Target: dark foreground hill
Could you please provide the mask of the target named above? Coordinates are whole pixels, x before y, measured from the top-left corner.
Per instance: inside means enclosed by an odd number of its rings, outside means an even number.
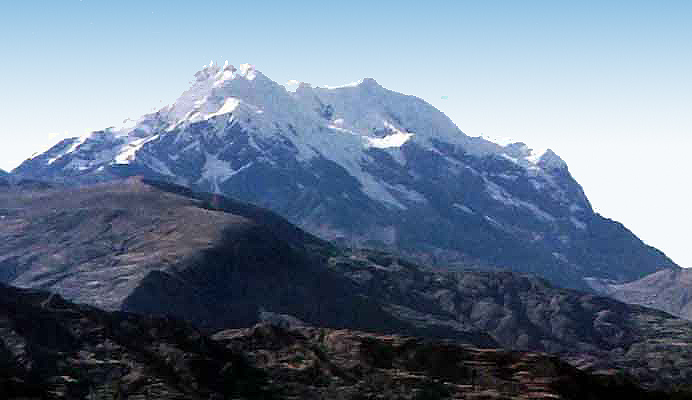
[[[542,279],[507,272],[467,271],[445,272],[423,268],[382,252],[340,250],[304,232],[270,212],[218,196],[195,193],[181,187],[138,179],[78,188],[61,188],[26,182],[0,190],[0,280],[13,285],[50,290],[77,302],[86,303],[110,310],[172,316],[191,322],[207,331],[248,327],[264,320],[278,320],[290,325],[307,325],[457,340],[477,346],[548,352],[564,355],[581,367],[594,371],[619,370],[633,375],[649,387],[660,387],[692,382],[692,325],[664,313],[590,294],[555,288]]]
[[[264,313],[290,314],[315,325],[411,334],[467,340],[478,345],[496,345],[493,339],[469,326],[451,326],[432,320],[424,325],[389,310],[377,294],[367,295],[350,279],[339,272],[326,268],[327,260],[338,253],[334,247],[304,232],[271,212],[215,195],[194,193],[182,187],[134,179],[73,189],[26,183],[0,190],[0,281],[16,286],[50,290],[78,303],[88,303],[107,310],[120,310],[148,314],[172,315],[210,329],[253,326]]]
[[[0,391],[3,399],[280,399],[370,399],[511,398],[601,399],[616,395],[640,399],[671,398],[666,394],[647,392],[621,378],[586,374],[554,357],[533,353],[478,349],[455,344],[396,336],[385,336],[342,330],[303,328],[288,331],[271,325],[262,325],[246,330],[223,331],[211,338],[188,326],[171,320],[142,317],[131,314],[104,312],[88,306],[74,305],[55,295],[37,291],[16,289],[0,285]]]

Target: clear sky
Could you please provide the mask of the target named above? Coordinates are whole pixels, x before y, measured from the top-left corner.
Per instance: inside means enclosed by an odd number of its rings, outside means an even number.
[[[691,222],[689,177],[692,165],[692,1],[435,1],[318,1],[46,0],[3,0],[0,4],[0,168],[12,169],[23,159],[63,138],[114,125],[172,102],[187,87],[194,73],[211,60],[234,64],[251,63],[280,84],[294,79],[318,85],[339,85],[370,76],[386,88],[421,97],[448,114],[467,135],[514,139],[538,147],[550,147],[563,158],[599,213],[624,223],[646,242],[661,249],[683,266],[692,266],[692,249],[687,239]]]

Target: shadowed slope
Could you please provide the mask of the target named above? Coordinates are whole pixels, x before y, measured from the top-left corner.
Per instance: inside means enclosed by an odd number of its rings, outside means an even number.
[[[77,302],[88,303],[109,310],[124,310],[147,314],[173,315],[212,329],[249,326],[259,321],[262,312],[287,313],[313,324],[390,332],[399,332],[461,339],[484,345],[494,345],[494,340],[468,326],[449,327],[444,324],[415,325],[388,312],[377,296],[365,296],[352,281],[325,267],[327,259],[337,252],[332,246],[302,231],[271,212],[214,195],[194,193],[182,187],[135,179],[74,189],[49,188],[42,190],[11,187],[0,194],[0,280],[17,286],[47,289]]]
[[[668,398],[661,394],[649,393],[631,384],[608,377],[596,377],[582,372],[553,357],[538,354],[476,349],[447,342],[437,342],[405,337],[368,334],[353,331],[306,328],[288,331],[271,325],[260,325],[251,329],[220,332],[212,339],[182,323],[121,313],[108,313],[86,306],[74,305],[55,295],[37,291],[16,289],[0,285],[0,391],[3,399],[180,399],[361,399],[365,398],[404,399],[434,399],[495,394],[517,398],[599,399],[618,394],[640,399]]]

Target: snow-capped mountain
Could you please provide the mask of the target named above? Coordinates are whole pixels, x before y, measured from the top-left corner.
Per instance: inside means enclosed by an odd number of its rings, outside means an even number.
[[[85,183],[132,175],[144,175],[226,195],[272,209],[315,234],[347,244],[391,249],[438,264],[497,266],[538,273],[564,286],[583,287],[583,276],[629,281],[674,263],[657,250],[647,246],[619,224],[595,214],[580,186],[571,176],[564,161],[552,151],[536,152],[521,142],[503,146],[484,139],[466,136],[447,116],[419,98],[389,91],[370,78],[345,86],[325,88],[302,83],[293,93],[249,65],[208,64],[195,74],[195,83],[174,103],[120,127],[113,127],[79,138],[65,139],[45,152],[26,161],[12,172],[22,177]]]

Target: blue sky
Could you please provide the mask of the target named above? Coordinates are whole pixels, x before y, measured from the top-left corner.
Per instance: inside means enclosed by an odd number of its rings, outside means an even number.
[[[28,156],[67,136],[76,136],[133,118],[169,103],[185,90],[194,73],[209,62],[251,63],[278,83],[294,79],[318,85],[339,85],[370,76],[389,89],[421,97],[448,114],[466,134],[515,139],[537,147],[550,147],[563,157],[598,211],[623,223],[650,244],[660,248],[680,264],[692,267],[692,251],[688,251],[687,232],[692,223],[689,182],[692,118],[692,1],[407,1],[293,2],[45,0],[5,1],[0,5],[0,89],[0,139],[0,168],[11,169]]]

